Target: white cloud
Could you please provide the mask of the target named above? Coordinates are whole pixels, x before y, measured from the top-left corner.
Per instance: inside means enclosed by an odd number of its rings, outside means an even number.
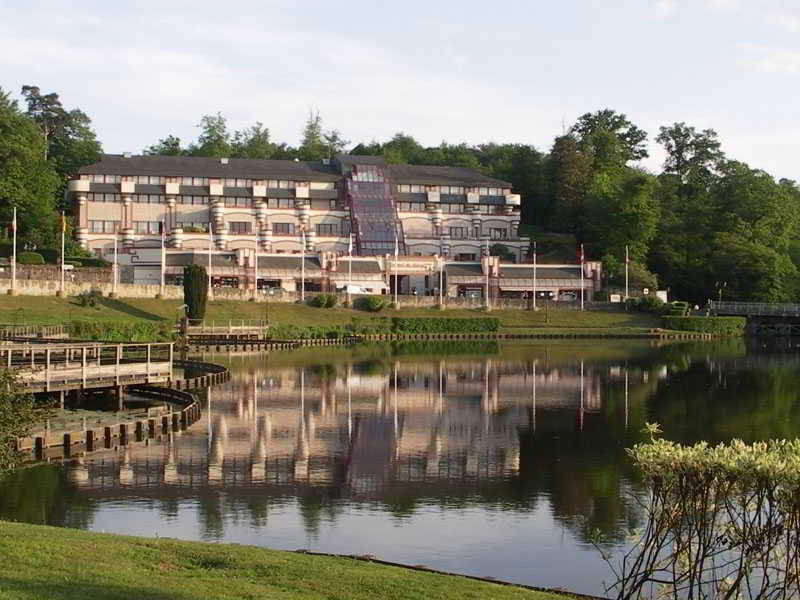
[[[652,5],[648,16],[651,20],[660,21],[665,21],[670,19],[676,14],[679,7],[679,4],[677,0],[656,0]]]
[[[765,73],[780,73],[789,74],[800,73],[800,51],[755,44],[743,44],[742,47],[749,55],[744,61],[746,65]]]

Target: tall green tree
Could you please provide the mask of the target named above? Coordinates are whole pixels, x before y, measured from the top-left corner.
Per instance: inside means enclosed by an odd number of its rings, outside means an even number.
[[[51,137],[56,134],[66,125],[68,114],[64,108],[57,93],[42,94],[39,86],[23,85],[21,92],[28,106],[27,113],[41,128],[45,140],[44,149],[44,159],[48,158]]]
[[[201,130],[201,132],[196,143],[191,144],[188,149],[188,154],[193,156],[212,157],[231,157],[232,152],[231,135],[227,127],[227,119],[219,112],[214,115],[204,115],[201,120],[198,126]]]
[[[270,131],[261,122],[257,122],[256,124],[246,129],[237,131],[233,134],[232,143],[232,157],[238,158],[257,159],[268,159],[272,158],[276,151],[276,147],[270,138]]]
[[[55,195],[59,185],[59,177],[50,161],[45,159],[45,140],[37,123],[19,110],[17,103],[0,88],[0,221],[10,223],[14,206],[18,210],[18,236],[20,242],[43,246],[55,242],[58,217],[55,208]]]
[[[190,320],[203,320],[206,312],[208,292],[208,276],[205,268],[199,265],[189,265],[184,268],[183,277],[184,301],[187,306],[187,315]]]
[[[328,158],[328,148],[323,137],[322,119],[318,111],[310,111],[305,125],[303,130],[301,142],[298,152],[301,160],[313,161]]]
[[[588,191],[591,180],[591,161],[581,150],[574,136],[568,134],[556,138],[550,153],[547,168],[547,178],[552,208],[548,225],[550,229],[560,232],[574,233],[580,238],[584,237],[587,224],[586,206]]]
[[[620,156],[624,162],[635,161],[648,157],[646,141],[647,133],[631,122],[625,114],[607,108],[595,112],[582,115],[572,127],[569,132],[575,136],[583,150],[597,155],[598,160],[604,161],[610,158],[607,154],[611,153]],[[608,135],[619,141],[619,146],[610,142]]]
[[[157,143],[151,145],[144,149],[143,153],[146,155],[167,156],[179,156],[184,155],[188,152],[182,147],[180,138],[170,134],[165,138],[160,139]]]

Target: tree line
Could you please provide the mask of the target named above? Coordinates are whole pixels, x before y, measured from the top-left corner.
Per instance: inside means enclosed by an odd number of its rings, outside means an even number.
[[[603,260],[610,284],[621,286],[626,245],[635,282],[670,290],[671,296],[699,303],[722,292],[729,299],[781,302],[796,301],[800,287],[800,189],[795,181],[775,177],[725,155],[715,131],[677,122],[660,128],[654,140],[663,147],[667,158],[658,173],[642,167],[640,161],[648,157],[648,133],[615,110],[605,109],[583,115],[544,151],[527,144],[440,144],[427,147],[402,131],[385,141],[349,142],[338,130],[325,128],[320,112],[310,110],[297,146],[273,140],[269,129],[261,122],[240,130],[231,129],[222,113],[201,116],[197,138],[186,143],[172,134],[143,149],[144,154],[292,160],[322,160],[342,152],[383,157],[390,164],[464,166],[509,182],[522,197],[523,231],[536,241],[553,232],[572,236],[574,247],[584,243],[587,258]],[[77,108],[66,110],[57,94],[43,94],[37,86],[23,86],[24,110],[0,88],[0,219],[8,223],[12,204],[21,208],[20,235],[24,241],[44,245],[57,242],[57,213],[64,207],[66,179],[80,166],[97,161],[102,151],[87,115]]]

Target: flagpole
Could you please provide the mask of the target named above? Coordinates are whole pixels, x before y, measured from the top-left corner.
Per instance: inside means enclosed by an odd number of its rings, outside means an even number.
[[[12,272],[12,287],[11,285],[12,295],[16,295],[16,275],[17,253],[17,211],[16,206],[13,209],[12,233],[13,231]]]
[[[585,245],[581,244],[580,255],[580,275],[581,287],[580,308],[582,312],[584,309],[584,246]]]
[[[443,276],[445,263],[444,256],[440,256],[439,275],[439,300],[440,308],[444,309],[444,303]]]
[[[305,294],[305,256],[306,246],[305,229],[301,229],[301,245],[302,243],[301,252],[301,284],[300,297],[301,303],[304,302]]]
[[[533,281],[532,294],[533,292],[532,305],[533,311],[537,310],[536,302],[537,288],[537,244],[535,240],[533,243]]]
[[[165,235],[164,224],[162,221],[161,226],[161,267],[160,294],[163,299],[165,292]]]
[[[485,293],[486,309],[489,310],[490,308],[490,292],[489,288],[490,260],[490,255],[488,239],[486,239],[486,260],[485,289]]]
[[[65,250],[65,216],[62,210],[61,219],[61,286],[60,288],[62,297],[65,297],[65,256],[64,258]]]
[[[352,262],[353,240],[353,236],[352,231],[349,235],[349,269],[348,278],[347,297],[347,301],[348,305],[351,305],[351,298],[352,276]]]
[[[396,231],[395,229],[395,240],[394,263],[394,277],[395,281],[394,292],[394,299],[395,309],[399,309],[398,300],[398,267],[399,247],[399,243]]]
[[[628,244],[625,247],[625,300],[627,301],[629,294],[629,253]]]
[[[118,234],[115,230],[114,243],[114,252],[113,275],[113,279],[112,288],[113,294],[115,298],[117,297],[118,275]]]
[[[212,224],[213,223],[209,222],[208,259],[208,271],[207,275],[208,279],[208,296],[211,297],[213,293],[212,278],[212,260],[213,238]]]

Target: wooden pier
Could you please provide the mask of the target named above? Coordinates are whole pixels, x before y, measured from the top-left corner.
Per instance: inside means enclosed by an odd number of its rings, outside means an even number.
[[[172,378],[173,362],[173,343],[133,343],[121,344],[93,343],[73,344],[63,343],[59,344],[22,344],[0,345],[0,363],[17,373],[19,384],[24,391],[35,393],[121,386],[136,384],[148,384],[169,382]]]

